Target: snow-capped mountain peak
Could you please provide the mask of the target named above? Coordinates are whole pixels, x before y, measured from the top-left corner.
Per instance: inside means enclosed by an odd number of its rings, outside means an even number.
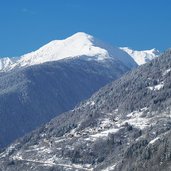
[[[50,61],[54,61],[59,60],[66,58],[73,57],[82,56],[84,55],[92,57],[97,56],[103,58],[105,58],[109,56],[106,50],[93,45],[93,40],[95,39],[91,36],[85,33],[80,33],[82,32],[78,33],[77,33],[70,37],[66,39],[62,40],[56,40],[52,41],[39,49],[37,51],[29,53],[30,54],[23,55],[19,61],[19,64],[20,62],[22,66],[30,64],[28,65],[31,65],[38,64]]]
[[[119,60],[127,66],[129,67],[136,66],[136,64],[129,55],[118,48],[112,47],[111,46],[96,39],[92,36],[83,32],[79,32],[63,40],[54,40],[35,51],[24,55],[20,57],[16,60],[13,60],[16,62],[11,62],[8,66],[7,68],[5,64],[0,68],[0,71],[4,71],[12,69],[17,67],[21,67],[34,65],[41,64],[47,62],[56,61],[67,58],[73,58],[83,56],[87,56],[88,61],[89,60],[95,60],[102,61],[111,58]]]
[[[140,51],[131,49],[132,48],[126,47],[121,47],[120,49],[124,51],[130,55],[135,61],[138,65],[140,65],[145,64],[145,63],[150,61],[159,56],[160,54],[160,53],[157,49],[153,48],[154,49]]]

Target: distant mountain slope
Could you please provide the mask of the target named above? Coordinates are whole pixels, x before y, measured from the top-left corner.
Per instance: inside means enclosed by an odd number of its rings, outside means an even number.
[[[40,64],[47,62],[56,61],[63,59],[69,58],[73,58],[82,56],[86,56],[89,58],[86,60],[104,60],[110,58],[116,58],[122,62],[128,67],[131,68],[136,66],[135,62],[134,61],[129,55],[118,48],[113,47],[99,40],[98,40],[92,36],[82,32],[79,32],[63,40],[54,40],[35,51],[16,58],[1,58],[0,60],[0,64],[2,63],[2,65],[0,65],[0,69],[1,72],[6,71],[8,71],[14,68],[18,68],[35,65]]]
[[[0,74],[0,143],[1,147],[8,144],[18,137],[21,136],[53,118],[57,115],[74,107],[78,103],[82,100],[88,98],[93,93],[106,84],[119,77],[130,69],[125,66],[118,60],[88,61],[86,56],[83,56],[78,59],[66,59],[54,62],[47,63],[40,65],[35,65],[31,67],[23,68],[9,72]]]
[[[141,65],[146,63],[154,59],[160,55],[160,52],[158,50],[154,49],[141,51],[133,50],[127,47],[121,47],[120,49],[128,53],[135,61],[138,65]]]
[[[85,170],[104,171],[128,171],[132,170],[141,171],[169,171],[171,167],[171,137],[171,119],[170,115],[171,107],[171,49],[160,57],[126,74],[121,78],[109,84],[93,95],[90,99],[83,102],[73,110],[63,114],[21,139],[15,142],[0,154],[0,163],[2,171],[26,170],[30,171],[49,170],[76,170],[81,171]]]

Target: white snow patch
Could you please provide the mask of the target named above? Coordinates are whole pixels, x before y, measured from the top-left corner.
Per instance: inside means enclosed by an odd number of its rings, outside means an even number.
[[[94,106],[95,104],[95,102],[93,100],[91,103],[91,106]]]
[[[161,138],[157,137],[156,138],[150,141],[149,144],[153,144],[158,140]]]
[[[157,91],[163,88],[164,86],[164,82],[161,82],[160,84],[153,86],[146,87],[149,89],[155,91]]]
[[[104,171],[113,171],[113,168],[114,170],[117,164],[113,164],[115,165],[110,166],[105,169],[101,170]]]
[[[107,137],[109,133],[116,133],[119,129],[116,128],[112,128],[107,130],[91,135],[91,137],[96,138]]]
[[[20,152],[18,152],[15,156],[11,157],[15,160],[23,160],[23,159]]]
[[[146,109],[145,107],[142,111],[141,109],[141,112],[135,111],[127,115],[128,119],[123,122],[127,123],[126,122],[140,129],[143,129],[147,127],[148,125],[149,127],[149,119],[144,117],[142,117],[143,111],[147,110]]]
[[[171,70],[171,68],[167,69],[167,70],[163,72],[163,76],[164,76],[170,72]]]
[[[163,83],[156,85],[154,88],[154,90],[159,90],[164,87],[164,83]]]
[[[102,120],[100,120],[100,127],[104,128],[103,129],[111,127],[113,123],[110,118],[105,118]]]

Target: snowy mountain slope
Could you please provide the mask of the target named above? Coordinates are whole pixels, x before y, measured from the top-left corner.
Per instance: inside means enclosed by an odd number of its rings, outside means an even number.
[[[160,52],[158,50],[154,49],[141,51],[133,50],[127,47],[121,47],[120,49],[124,51],[130,55],[135,61],[138,65],[141,65],[146,63],[152,60],[160,55]]]
[[[100,171],[128,171],[132,170],[141,171],[169,171],[171,167],[170,148],[171,150],[171,116],[170,118],[171,111],[171,49],[160,57],[134,70],[96,92],[91,98],[83,102],[72,110],[61,115],[55,118],[48,123],[24,137],[18,140],[1,152],[0,157],[1,171],[27,170],[30,171],[49,170],[57,170]]]
[[[87,56],[87,60],[105,60],[110,58],[114,58],[119,60],[123,62],[127,67],[131,68],[136,66],[135,62],[132,59],[129,55],[118,48],[115,48],[108,45],[96,39],[92,36],[82,32],[79,32],[63,40],[55,40],[49,43],[37,50],[33,52],[24,55],[19,58],[14,62],[11,62],[10,65],[7,65],[9,63],[8,60],[6,66],[5,63],[0,69],[0,71],[4,71],[19,67],[30,66],[44,63],[46,62],[55,61],[67,58],[73,58],[83,56]]]

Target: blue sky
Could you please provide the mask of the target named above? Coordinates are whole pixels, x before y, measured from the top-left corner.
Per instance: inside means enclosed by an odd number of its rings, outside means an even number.
[[[79,31],[82,31],[91,34],[96,37],[117,46],[128,46],[140,50],[154,48],[154,47],[162,51],[170,47],[171,47],[171,0],[0,0],[0,56],[18,56],[34,50],[54,39],[63,39]]]

